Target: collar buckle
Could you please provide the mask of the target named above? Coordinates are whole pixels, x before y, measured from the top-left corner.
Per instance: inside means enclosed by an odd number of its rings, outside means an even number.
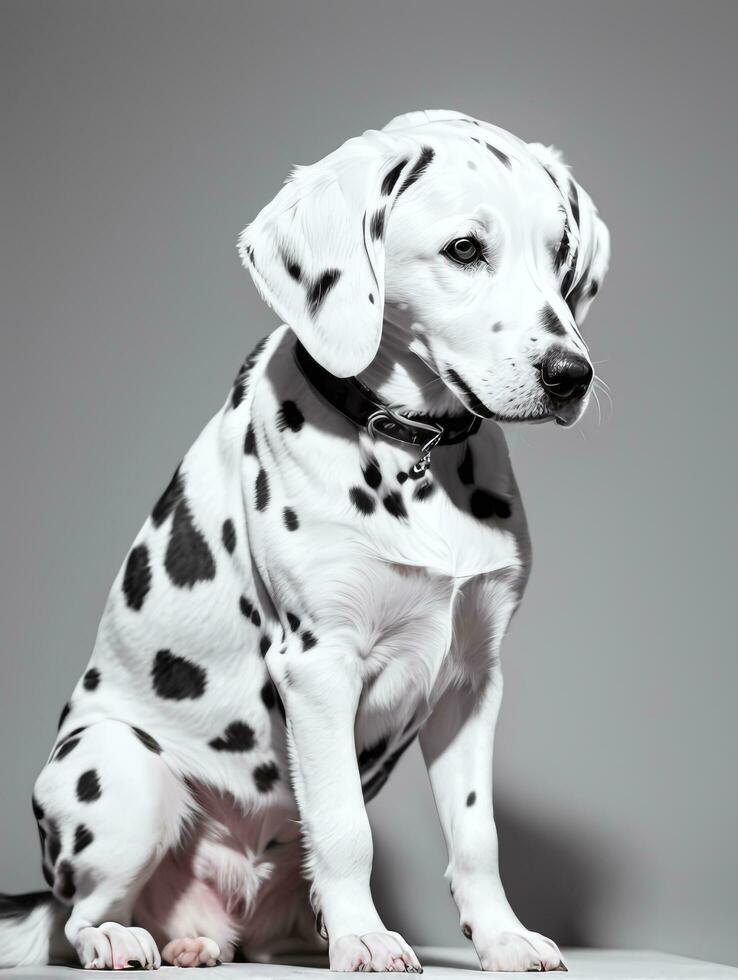
[[[367,430],[373,439],[380,435],[393,441],[406,444],[408,440],[402,436],[402,430],[410,430],[413,443],[421,446],[419,456],[412,468],[412,472],[417,476],[421,475],[430,467],[432,450],[437,446],[444,434],[444,428],[440,425],[422,422],[402,416],[388,407],[376,410],[367,421]],[[429,434],[430,438],[424,438],[422,444],[419,440]]]

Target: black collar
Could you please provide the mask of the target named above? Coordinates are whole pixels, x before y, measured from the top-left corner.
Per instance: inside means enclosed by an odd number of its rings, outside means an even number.
[[[478,431],[482,418],[465,409],[458,415],[433,416],[421,415],[409,417],[394,411],[367,386],[356,377],[339,378],[331,374],[313,359],[299,340],[295,347],[295,358],[299,368],[307,380],[324,399],[358,427],[367,429],[371,436],[381,435],[396,442],[422,447],[421,462],[427,456],[423,470],[429,465],[431,449],[438,445],[448,445],[462,442]]]

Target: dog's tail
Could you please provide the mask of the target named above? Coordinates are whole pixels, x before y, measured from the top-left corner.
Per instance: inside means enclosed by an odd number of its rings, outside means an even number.
[[[37,964],[46,964],[53,961],[69,960],[72,950],[64,935],[63,926],[71,910],[55,899],[50,890],[13,896],[0,893],[0,967],[12,967]]]

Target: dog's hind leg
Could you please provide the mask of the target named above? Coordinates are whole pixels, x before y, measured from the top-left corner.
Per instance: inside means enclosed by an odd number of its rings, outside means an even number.
[[[137,963],[146,968],[158,968],[162,958],[148,931],[130,925],[135,900],[166,851],[177,842],[190,802],[184,783],[167,767],[155,739],[119,721],[104,721],[69,734],[56,748],[36,784],[33,799],[44,851],[44,869],[56,900],[71,908],[64,931],[85,969],[122,969]]]

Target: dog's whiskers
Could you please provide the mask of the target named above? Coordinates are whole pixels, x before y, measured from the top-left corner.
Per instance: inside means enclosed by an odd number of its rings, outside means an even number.
[[[593,385],[593,394],[597,397],[597,391],[598,387],[608,400],[609,406],[609,417],[612,418],[614,411],[614,402],[609,387],[602,379],[595,375]]]

